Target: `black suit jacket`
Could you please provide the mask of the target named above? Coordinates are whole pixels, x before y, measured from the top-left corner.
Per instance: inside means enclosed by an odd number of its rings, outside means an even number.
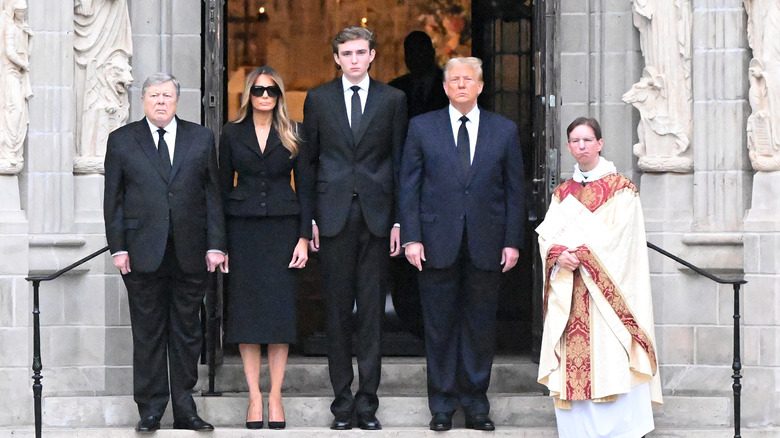
[[[173,231],[177,259],[181,268],[187,272],[200,272],[206,269],[205,255],[208,249],[226,250],[224,221],[217,182],[217,166],[215,142],[212,132],[201,126],[177,118],[177,130],[174,159],[169,177],[165,172],[159,159],[153,138],[146,119],[131,123],[112,132],[108,138],[105,165],[104,215],[107,241],[111,252],[128,251],[132,270],[138,272],[154,272],[159,268],[165,252],[169,230]]]
[[[501,269],[500,261],[503,247],[523,248],[524,244],[523,230],[525,222],[522,154],[516,125],[502,116],[480,109],[478,133],[473,161],[468,174],[462,174],[447,108],[417,116],[411,120],[404,149],[401,173],[401,226],[402,242],[423,242],[426,260],[424,268],[446,268],[453,264],[458,254],[465,225],[470,256],[474,265],[480,269],[493,271]]]
[[[357,141],[353,136],[347,116],[341,77],[309,90],[304,105],[304,135],[317,172],[315,217],[321,235],[331,237],[339,233],[345,225],[354,193],[358,195],[364,218],[369,229],[376,236],[388,236],[396,217],[399,184],[398,175],[401,154],[407,127],[407,108],[403,92],[371,78]]]
[[[261,153],[251,114],[239,123],[229,123],[224,126],[220,139],[219,162],[220,185],[226,215],[248,217],[300,215],[300,237],[311,239],[312,204],[311,195],[314,177],[304,145],[300,145],[298,154],[291,159],[289,150],[285,148],[276,130],[272,128],[267,139],[265,150]],[[296,190],[291,185],[291,174],[293,170]],[[239,174],[234,188],[234,173]]]

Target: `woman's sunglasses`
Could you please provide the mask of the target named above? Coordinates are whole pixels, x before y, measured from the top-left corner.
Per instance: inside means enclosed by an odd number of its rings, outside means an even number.
[[[254,85],[250,88],[250,92],[252,96],[259,97],[263,96],[263,94],[267,92],[269,98],[274,98],[278,97],[281,93],[281,89],[276,85],[268,86],[264,86]]]

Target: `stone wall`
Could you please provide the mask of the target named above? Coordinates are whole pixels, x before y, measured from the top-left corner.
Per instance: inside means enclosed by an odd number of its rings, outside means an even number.
[[[30,122],[24,169],[20,176],[0,176],[0,343],[3,347],[0,374],[7,395],[0,401],[0,425],[30,424],[32,420],[32,288],[24,279],[26,275],[55,271],[105,246],[102,212],[103,178],[102,174],[78,175],[73,174],[74,130],[73,2],[58,0],[40,0],[29,4],[29,24],[36,37],[31,57],[31,79],[34,95],[30,103]],[[85,395],[128,394],[132,392],[129,318],[124,288],[108,256],[103,255],[55,281],[41,284],[40,318],[41,322],[44,395]],[[201,10],[190,0],[174,0],[157,3],[130,2],[134,52],[132,63],[134,83],[131,89],[131,121],[143,117],[139,91],[143,81],[152,72],[167,71],[177,77],[182,86],[179,114],[182,118],[199,122],[201,118]]]
[[[749,162],[745,130],[750,108],[748,100],[750,48],[747,43],[746,16],[742,0],[692,1],[692,59],[693,129],[690,146],[694,164],[692,173],[641,172],[630,148],[636,141],[640,113],[621,101],[621,97],[640,77],[644,65],[638,32],[632,21],[632,2],[560,2],[559,37],[560,62],[559,131],[562,179],[570,176],[574,162],[564,147],[566,126],[574,117],[585,114],[602,121],[605,143],[603,155],[639,184],[649,241],[723,277],[744,274],[749,283],[742,287],[742,298],[743,425],[760,426],[780,423],[778,381],[779,361],[778,332],[780,289],[778,285],[780,243],[777,199],[780,176],[775,172],[761,172],[755,178]],[[732,378],[733,288],[729,285],[719,285],[650,250],[655,319],[664,392],[669,395],[731,395]]]
[[[557,49],[560,53],[560,85],[556,105],[560,106],[558,142],[561,153],[561,180],[571,177],[575,161],[566,148],[566,129],[569,123],[577,117],[584,115],[594,117],[601,123],[604,141],[603,156],[614,162],[619,171],[633,180],[638,180],[634,167],[635,159],[631,151],[635,139],[636,121],[633,110],[620,99],[642,72],[641,55],[632,21],[630,2],[601,2],[559,1],[560,19],[556,25],[560,38]]]
[[[742,293],[744,386],[743,426],[780,425],[780,396],[777,389],[780,354],[778,331],[780,292],[780,225],[777,200],[780,177],[773,172],[754,174],[749,165],[744,129],[749,110],[747,95],[750,50],[746,42],[745,13],[741,0],[699,0],[692,2],[693,98],[692,173],[641,173],[631,147],[637,140],[638,112],[620,99],[641,76],[644,63],[630,1],[579,2],[559,0],[556,23],[560,91],[554,89],[561,124],[555,133],[562,153],[562,177],[569,177],[574,161],[565,150],[565,127],[577,115],[592,115],[602,122],[605,141],[604,155],[640,185],[649,240],[708,269],[744,271],[748,283]],[[102,175],[73,175],[73,3],[60,0],[38,0],[29,4],[29,24],[35,33],[31,77],[35,97],[30,101],[30,124],[23,172],[17,176],[0,176],[0,346],[0,381],[6,382],[6,396],[0,402],[0,425],[31,424],[32,291],[24,276],[56,270],[104,246],[102,215]],[[129,319],[124,289],[108,255],[99,257],[76,271],[41,287],[41,307],[44,390],[45,395],[96,395],[132,393]],[[651,267],[660,361],[666,395],[728,395],[731,390],[732,289],[708,281],[651,252]],[[143,78],[158,70],[172,72],[183,84],[179,115],[188,120],[201,121],[201,16],[191,0],[175,0],[154,3],[130,1],[130,15],[133,28],[133,85],[130,91],[130,121],[141,118],[140,89]]]

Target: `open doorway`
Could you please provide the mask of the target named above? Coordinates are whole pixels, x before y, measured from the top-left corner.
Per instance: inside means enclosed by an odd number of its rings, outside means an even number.
[[[544,13],[539,10],[544,2],[479,0],[340,0],[314,2],[308,0],[206,0],[204,9],[204,123],[218,134],[223,123],[235,118],[246,72],[259,65],[269,64],[282,74],[288,94],[288,108],[293,119],[301,122],[303,102],[308,89],[339,76],[330,47],[331,38],[343,27],[362,23],[377,32],[377,56],[369,73],[376,79],[387,82],[406,73],[403,42],[409,31],[424,31],[433,41],[440,66],[452,56],[477,56],[484,60],[485,87],[479,105],[513,119],[518,126],[524,153],[529,217],[526,226],[526,248],[516,269],[506,275],[502,286],[497,343],[499,353],[515,354],[533,351],[539,338],[535,332],[541,307],[535,297],[539,295],[534,227],[540,211],[546,205],[548,194],[537,181],[544,176],[547,166],[544,106],[540,104],[544,82],[542,65],[545,59],[542,42]],[[293,350],[307,354],[324,354],[322,302],[318,265],[315,259],[305,271],[298,298],[299,344]],[[419,337],[421,327],[413,302],[404,303],[388,301],[391,314],[385,325],[394,335],[383,337],[398,343],[387,347],[385,354],[423,354]],[[412,275],[404,269],[404,258],[393,263],[393,288],[402,290],[407,298],[416,294]]]

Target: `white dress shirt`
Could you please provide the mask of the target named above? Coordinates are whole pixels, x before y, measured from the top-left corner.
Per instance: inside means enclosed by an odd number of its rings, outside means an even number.
[[[368,92],[370,81],[369,75],[367,75],[357,84],[353,84],[347,80],[343,75],[342,78],[342,83],[346,108],[347,117],[351,127],[351,101],[353,93],[352,86],[357,85],[361,89],[357,91],[361,101],[361,113],[365,112],[364,111]]]
[[[161,127],[166,131],[164,138],[168,147],[171,163],[173,163],[174,152],[175,148],[177,129],[177,121],[175,116],[170,123],[164,127]],[[147,118],[146,120],[152,133],[152,136],[156,147],[158,147],[159,139],[159,135],[158,131],[159,127],[155,125]]]

